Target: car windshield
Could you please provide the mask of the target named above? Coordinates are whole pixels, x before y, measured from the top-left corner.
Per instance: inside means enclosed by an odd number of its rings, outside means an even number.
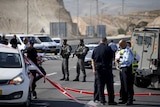
[[[57,43],[60,43],[60,40],[53,40]]]
[[[24,37],[20,37],[23,42],[23,38],[27,38],[28,42],[27,40],[28,43],[31,39],[32,40],[35,42],[33,43],[39,43],[35,38],[35,37],[30,36],[26,36]]]
[[[1,58],[0,63],[0,68],[21,68],[22,66],[20,55],[17,53],[8,53],[0,52],[0,60]]]
[[[53,42],[50,37],[37,37],[39,38],[41,42]]]

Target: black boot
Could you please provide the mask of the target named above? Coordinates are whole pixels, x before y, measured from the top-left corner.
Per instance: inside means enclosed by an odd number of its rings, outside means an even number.
[[[62,76],[64,77],[60,79],[60,81],[65,80],[65,76]]]
[[[67,76],[67,79],[66,77],[65,81],[69,81],[69,76]]]
[[[79,77],[78,76],[72,81],[79,81]]]
[[[36,91],[33,91],[33,99],[37,99],[37,95]]]
[[[84,75],[83,80],[82,82],[86,82],[86,77]]]

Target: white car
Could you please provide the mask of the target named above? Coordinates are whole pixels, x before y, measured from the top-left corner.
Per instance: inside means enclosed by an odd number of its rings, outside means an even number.
[[[62,39],[60,38],[51,38],[53,42],[54,41],[58,46],[62,46]]]
[[[35,37],[37,41],[41,42],[41,45],[42,43],[45,47],[45,52],[48,53],[55,53],[55,54],[59,53],[59,51],[57,47],[57,44],[53,41],[52,40],[48,35],[35,34],[34,37]]]
[[[18,50],[8,46],[1,44],[0,45],[0,104],[22,104],[29,107],[31,99],[30,82],[31,82],[29,76],[28,72],[29,70],[29,66],[25,64],[24,59],[22,53]]]
[[[42,44],[38,41],[36,40],[33,34],[15,34],[17,38],[18,44],[18,49],[23,50],[24,50],[26,46],[25,45],[23,42],[23,38],[27,38],[28,42],[27,40],[28,43],[31,39],[34,41],[34,48],[38,51],[36,52],[41,52],[39,53],[44,52],[45,48],[43,44]],[[6,34],[6,36],[5,34],[6,40],[7,38],[9,43],[11,39],[12,39],[14,34]],[[10,47],[10,42],[9,44]]]
[[[62,44],[62,39],[60,38],[51,38],[53,42],[54,41],[57,45],[57,47],[59,50],[60,51]]]
[[[91,65],[91,59],[93,51],[98,45],[99,44],[86,44],[85,46],[89,48],[89,50],[86,56],[85,57],[85,62],[84,60],[85,64],[85,67],[91,67],[89,68],[93,67]]]

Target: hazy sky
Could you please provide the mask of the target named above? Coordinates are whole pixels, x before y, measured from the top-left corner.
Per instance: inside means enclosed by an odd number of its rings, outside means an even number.
[[[95,15],[97,12],[97,4],[96,0],[67,0],[63,0],[66,8],[70,12],[73,17],[76,16],[86,16]],[[124,0],[124,12],[125,14],[131,12],[141,11],[152,10],[156,10],[160,9],[160,0]],[[99,14],[121,14],[122,12],[122,0],[98,0]],[[79,6],[79,13],[78,10],[78,6]],[[78,4],[78,2],[76,1],[79,1],[79,5]]]

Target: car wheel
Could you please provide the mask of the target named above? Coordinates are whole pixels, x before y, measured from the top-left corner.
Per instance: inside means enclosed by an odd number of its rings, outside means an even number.
[[[151,80],[147,78],[135,77],[134,84],[138,87],[146,88],[151,84]]]

